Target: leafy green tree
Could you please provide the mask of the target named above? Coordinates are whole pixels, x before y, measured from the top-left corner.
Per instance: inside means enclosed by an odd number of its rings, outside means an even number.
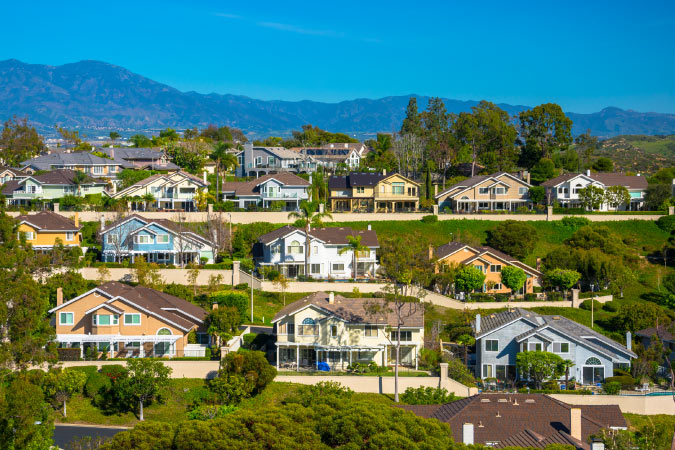
[[[234,140],[232,133],[229,127],[225,126],[218,127],[212,124],[206,128],[201,131],[200,136],[204,138],[209,139],[214,142],[233,142]]]
[[[546,197],[546,191],[544,187],[540,186],[531,186],[529,189],[529,197],[532,202],[536,204],[544,204]]]
[[[463,345],[464,362],[464,366],[468,367],[468,347],[475,345],[475,339],[472,335],[468,334],[463,334],[458,336],[456,340],[458,344]]]
[[[455,396],[454,393],[450,393],[444,388],[422,387],[416,388],[410,387],[402,394],[401,399],[404,403],[412,405],[419,405],[442,404],[449,403],[455,400]]]
[[[455,283],[456,289],[461,292],[473,292],[477,290],[481,290],[484,284],[486,275],[482,271],[474,266],[470,265],[460,269],[456,276]]]
[[[111,131],[109,134],[109,137],[113,144],[114,146],[115,141],[121,137],[120,133],[119,133],[115,131]]]
[[[657,184],[655,185],[649,185],[646,192],[645,197],[646,208],[651,211],[665,210],[673,203],[672,198],[672,185],[664,184]]]
[[[236,307],[232,306],[220,306],[216,309],[211,311],[207,317],[206,324],[208,328],[208,332],[213,335],[222,336],[235,333],[242,322],[241,315]]]
[[[530,110],[519,113],[520,133],[525,143],[522,155],[522,163],[527,167],[531,167],[542,158],[550,158],[556,153],[567,149],[572,142],[571,128],[573,123],[565,114],[559,105],[550,103],[537,106]]]
[[[400,135],[411,134],[421,136],[423,134],[421,117],[418,111],[417,99],[415,97],[411,97],[407,106],[406,109],[405,117],[402,123],[400,131]]]
[[[621,331],[627,330],[633,333],[643,329],[656,326],[657,323],[662,324],[670,323],[670,319],[663,309],[654,303],[648,302],[633,302],[622,305],[619,309],[616,316],[612,320],[614,329]]]
[[[309,271],[308,271],[310,255],[310,228],[313,227],[315,228],[322,227],[324,219],[332,219],[332,214],[325,212],[318,212],[318,202],[315,201],[309,202],[305,200],[300,203],[298,211],[289,212],[288,219],[296,219],[304,229],[305,235],[305,257],[304,272],[305,276],[309,276]]]
[[[631,200],[630,194],[628,190],[625,186],[616,185],[607,187],[604,194],[605,198],[605,202],[613,208],[618,209],[620,206],[629,204]]]
[[[121,183],[121,189],[123,189],[139,182],[140,181],[153,175],[159,173],[158,171],[142,170],[132,169],[124,169],[116,176]]]
[[[534,164],[531,170],[531,181],[534,183],[539,184],[543,182],[556,176],[557,172],[554,162],[548,158],[542,158]]]
[[[582,275],[578,272],[573,270],[563,269],[554,269],[546,274],[546,278],[551,285],[559,287],[565,291],[572,288],[579,280]]]
[[[152,141],[146,136],[142,134],[134,134],[136,135],[132,135],[129,139],[133,144],[134,148],[141,148],[152,147]]]
[[[357,269],[358,253],[369,251],[369,247],[362,244],[361,245],[362,235],[352,236],[350,234],[347,238],[348,244],[339,249],[338,253],[341,255],[345,253],[352,252],[352,258],[353,278],[356,279],[358,274],[357,273]]]
[[[15,116],[13,118],[5,121],[2,132],[0,134],[0,158],[6,166],[17,166],[22,162],[38,155],[47,149],[43,140],[34,127],[29,125],[27,118],[20,119]]]
[[[613,172],[614,168],[614,165],[611,159],[605,157],[601,157],[593,163],[592,167],[594,171],[601,172]]]
[[[516,357],[516,366],[520,373],[529,379],[533,380],[537,389],[541,389],[543,380],[559,378],[563,373],[563,359],[556,354],[542,351],[526,351],[524,352],[519,352]]]
[[[54,427],[50,409],[44,400],[44,395],[41,389],[22,376],[19,376],[9,383],[0,384],[0,448],[11,450],[18,449],[37,450],[49,450],[53,448],[52,436]]]
[[[596,210],[601,208],[605,200],[605,192],[603,188],[590,184],[585,187],[578,190],[578,194],[580,202],[584,208],[591,211]]]
[[[243,324],[247,317],[247,311],[249,298],[244,294],[240,292],[221,292],[213,293],[210,298],[211,302],[219,304],[219,308],[223,306],[231,307],[235,307],[238,311],[240,315],[240,320]]]
[[[578,136],[575,139],[576,148],[579,153],[579,160],[583,159],[585,166],[588,167],[591,165],[591,158],[595,150],[598,146],[598,138],[591,135],[590,128],[585,133]],[[581,171],[581,167],[577,170]]]
[[[140,285],[154,289],[161,290],[164,284],[164,281],[160,272],[159,266],[155,263],[147,263],[144,256],[137,256],[134,261],[132,270],[135,281]]]
[[[512,290],[514,294],[523,287],[527,279],[527,276],[523,270],[523,269],[513,266],[503,266],[500,274],[501,278],[502,284]]]
[[[171,140],[166,145],[166,152],[176,165],[193,174],[199,174],[202,170],[205,162],[211,152],[211,146],[203,142],[194,140],[181,142]]]
[[[538,239],[536,231],[532,225],[526,222],[520,221],[509,220],[499,223],[496,227],[488,232],[487,244],[491,246],[521,260],[522,260],[534,250],[534,247]]]
[[[87,375],[85,372],[77,370],[64,370],[56,375],[56,378],[54,386],[54,399],[63,404],[63,416],[67,418],[67,402],[74,393],[81,392],[87,380]]]
[[[662,184],[667,185],[671,185],[673,180],[675,177],[675,166],[668,168],[662,168],[660,169],[650,177],[648,179],[649,184],[652,185]]]
[[[277,373],[276,368],[269,364],[263,352],[244,350],[228,353],[221,363],[221,368],[217,377],[209,382],[209,388],[218,395],[227,404],[236,404],[245,398],[257,395],[265,389],[269,383],[273,381]]]
[[[155,398],[159,393],[168,383],[172,369],[166,366],[161,360],[141,359],[129,359],[127,362],[127,374],[116,381],[113,386],[114,394],[118,398],[124,403],[130,400],[135,401],[139,408],[139,420],[144,421],[144,404],[149,401]]]

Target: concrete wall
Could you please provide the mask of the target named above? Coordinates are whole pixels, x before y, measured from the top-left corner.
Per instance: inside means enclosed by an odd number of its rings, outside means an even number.
[[[675,415],[675,403],[671,395],[659,396],[646,396],[638,395],[634,396],[622,395],[576,395],[552,394],[550,397],[569,404],[578,405],[618,405],[623,413],[628,413],[644,415],[651,415],[662,414]]]
[[[404,221],[417,221],[430,213],[332,213],[333,221],[340,222]],[[295,219],[288,219],[288,212],[273,212],[243,212],[221,213],[225,219],[232,217],[232,222],[236,224],[247,224],[257,222],[263,222],[284,224],[293,223]],[[439,214],[439,220],[457,220],[462,219],[500,221],[508,220],[527,221],[547,221],[547,214],[541,214]],[[655,221],[662,215],[620,215],[605,214],[601,215],[586,215],[582,216],[594,222],[613,221],[644,220]],[[81,221],[99,221],[102,215],[109,221],[115,220],[119,216],[112,212],[87,212],[79,212]],[[189,222],[206,222],[208,212],[189,212],[180,214]],[[179,214],[168,212],[141,212],[144,217],[176,220]],[[75,212],[58,212],[65,217],[72,218]],[[552,220],[561,220],[565,214],[557,214],[552,216]],[[20,212],[8,212],[9,215],[18,216]]]
[[[183,361],[163,360],[164,364],[172,369],[171,378],[194,378],[211,379],[216,376],[220,365],[220,361]],[[91,366],[95,366],[99,369],[105,365],[126,365],[126,361],[70,361],[58,363],[65,368],[72,367]]]
[[[160,269],[160,274],[165,283],[169,284],[173,283],[185,285],[190,285],[188,278],[188,270],[182,269]],[[222,284],[231,284],[232,280],[232,270],[201,269],[197,279],[197,285],[207,285],[211,275],[217,276],[222,275]],[[109,281],[133,281],[133,273],[132,269],[124,268],[109,268],[110,276]],[[99,280],[98,268],[86,267],[77,270],[86,280]]]

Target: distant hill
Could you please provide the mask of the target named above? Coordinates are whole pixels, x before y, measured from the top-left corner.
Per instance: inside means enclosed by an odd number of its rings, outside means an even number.
[[[203,127],[209,124],[228,125],[241,128],[247,133],[258,136],[285,135],[307,123],[332,131],[360,135],[399,130],[409,96],[395,96],[376,99],[356,99],[337,103],[272,101],[265,101],[232,94],[201,94],[194,92],[184,92],[133,73],[121,67],[97,61],[85,61],[57,66],[28,64],[13,59],[0,62],[0,120],[14,115],[27,116],[43,130],[49,130],[56,124],[80,129],[138,131],[170,127],[181,129],[194,126]],[[589,114],[568,113],[575,125],[574,133],[579,134],[589,128],[594,135],[605,137],[627,134],[675,134],[675,114],[643,113],[612,108],[606,108],[597,113]],[[478,102],[444,99],[448,111],[457,113],[468,110]],[[517,114],[528,106],[500,104],[509,114]],[[429,98],[417,95],[420,110],[425,107]]]
[[[614,161],[615,168],[625,171],[645,172],[652,173],[663,167],[675,167],[675,135],[661,136],[633,135],[621,135],[602,141],[599,148],[595,153],[596,157],[608,157]]]

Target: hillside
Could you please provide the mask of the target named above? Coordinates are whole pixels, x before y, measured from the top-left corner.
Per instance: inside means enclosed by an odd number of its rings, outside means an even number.
[[[239,127],[252,136],[285,135],[309,122],[329,131],[349,133],[362,137],[399,129],[410,94],[376,99],[358,99],[334,103],[308,101],[292,102],[278,100],[266,101],[230,94],[202,94],[194,92],[184,92],[131,72],[124,68],[97,61],[85,61],[57,66],[27,64],[17,60],[0,61],[0,119],[4,120],[12,115],[27,116],[43,131],[51,131],[54,124],[85,130],[118,130],[130,132],[161,129],[167,127],[182,129],[193,126],[204,127],[211,123]],[[587,114],[568,113],[575,123],[574,133],[578,134],[590,129],[594,135],[605,137],[623,134],[675,134],[675,114],[642,113],[614,108],[606,108],[597,113]],[[448,111],[457,113],[468,110],[478,102],[444,99]],[[529,107],[521,105],[499,104],[510,114],[514,115]],[[430,97],[413,95],[417,97],[421,109],[425,107]]]
[[[645,172],[652,173],[663,167],[675,166],[675,135],[659,136],[635,135],[622,135],[602,141],[599,148],[595,153],[595,157],[608,157],[614,161],[616,168],[624,171]]]

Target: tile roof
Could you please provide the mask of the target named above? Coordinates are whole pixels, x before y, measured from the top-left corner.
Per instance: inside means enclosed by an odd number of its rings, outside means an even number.
[[[6,166],[0,166],[0,173],[7,171],[8,171],[19,177],[26,177],[29,175],[28,174],[18,169],[12,167]]]
[[[477,186],[486,180],[491,179],[496,179],[501,176],[506,175],[511,178],[515,178],[520,182],[526,185],[528,185],[526,181],[522,180],[515,176],[509,173],[505,172],[498,172],[487,175],[476,175],[474,176],[454,184],[450,186],[435,196],[437,198],[450,193],[455,190],[460,190],[462,191],[468,188]],[[501,182],[501,180],[497,180],[495,181]]]
[[[213,243],[206,237],[198,233],[187,227],[181,225],[176,222],[166,219],[154,218],[150,219],[138,214],[130,214],[114,222],[99,230],[100,233],[104,233],[114,228],[125,221],[133,219],[137,219],[145,223],[146,225],[151,224],[157,224],[178,234],[186,234],[203,243],[209,245],[213,245]]]
[[[87,151],[80,151],[69,153],[54,153],[40,156],[24,161],[20,164],[21,168],[30,166],[39,170],[50,170],[53,166],[74,165],[80,165],[84,166],[95,165],[116,165],[129,168],[133,168],[133,164],[119,158],[113,159],[104,158],[93,154]]]
[[[601,183],[606,186],[624,186],[629,189],[638,189],[647,190],[648,184],[646,177],[642,176],[634,176],[617,173],[597,172],[589,175],[581,173],[567,173],[541,183],[542,186],[551,188],[570,180],[580,175]]]
[[[543,275],[539,271],[519,261],[515,258],[503,252],[488,246],[473,246],[460,242],[450,242],[434,249],[434,256],[438,259],[443,259],[466,247],[473,250],[476,254],[462,261],[462,264],[466,264],[487,253],[495,256],[522,269],[538,275]]]
[[[44,185],[60,185],[75,186],[74,179],[76,171],[67,169],[58,169],[35,176],[28,176],[25,178],[11,180],[4,184],[2,188],[2,193],[6,195],[11,195],[22,186],[26,179],[31,178]],[[97,184],[107,185],[106,181],[87,176],[82,184],[85,185],[93,185]]]
[[[350,323],[385,324],[393,326],[397,325],[396,313],[385,307],[380,314],[371,314],[367,313],[368,305],[377,304],[384,306],[384,300],[377,298],[346,298],[335,293],[333,305],[329,303],[329,294],[325,292],[316,292],[290,304],[281,309],[274,317],[273,322],[297,311],[309,305],[313,305],[321,308]],[[424,327],[424,303],[411,303],[405,312],[404,327]]]
[[[180,170],[179,166],[169,161],[165,164],[159,163],[160,158],[167,155],[161,149],[147,148],[124,147],[116,148],[104,147],[96,150],[109,156],[114,153],[115,158],[127,161],[147,161],[147,164],[142,167],[152,170]]]
[[[673,341],[673,333],[664,326],[659,326],[657,327],[651,327],[640,330],[636,332],[636,335],[643,337],[650,338],[655,335],[662,340]]]
[[[38,229],[54,231],[77,231],[81,229],[81,225],[76,227],[74,221],[71,220],[59,214],[48,211],[42,211],[35,214],[25,215],[19,215],[16,219],[19,223],[26,222],[37,227]]]
[[[385,175],[379,172],[375,173],[359,172],[353,172],[345,176],[331,176],[328,181],[328,185],[329,189],[341,189],[350,188],[358,186],[374,186],[382,180],[394,174]]]
[[[111,197],[115,198],[119,198],[123,197],[129,193],[148,185],[153,182],[159,179],[165,179],[166,183],[172,184],[176,184],[186,179],[188,179],[201,186],[209,186],[209,182],[204,183],[203,179],[183,171],[166,174],[156,174],[139,181],[132,185],[118,192]],[[182,179],[177,181],[172,180],[177,176],[182,177]]]
[[[289,172],[282,172],[275,174],[271,174],[265,175],[253,180],[244,182],[224,182],[222,190],[224,192],[234,192],[236,196],[247,195],[258,195],[260,194],[258,186],[262,183],[268,180],[273,179],[278,181],[284,185],[291,186],[310,186],[309,182],[303,178]]]
[[[326,228],[317,228],[310,230],[310,237],[320,240],[331,245],[342,245],[348,243],[347,236],[362,236],[361,244],[370,247],[379,247],[379,242],[375,230],[354,230],[349,227],[328,227]],[[299,228],[288,225],[282,227],[265,234],[259,237],[259,243],[268,244],[294,231],[299,231],[304,234],[304,230]]]
[[[470,423],[474,425],[475,443],[498,442],[496,449],[513,445],[543,448],[552,443],[562,443],[584,448],[589,437],[604,428],[614,427],[625,428],[627,424],[618,405],[590,405],[577,406],[568,404],[542,394],[480,394],[443,405],[403,405],[399,407],[426,418],[434,418],[449,424],[456,441],[461,442],[463,423]],[[571,408],[581,408],[581,425],[582,443],[570,437]]]

